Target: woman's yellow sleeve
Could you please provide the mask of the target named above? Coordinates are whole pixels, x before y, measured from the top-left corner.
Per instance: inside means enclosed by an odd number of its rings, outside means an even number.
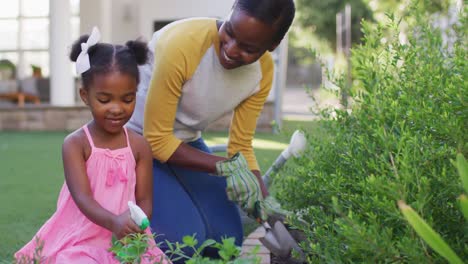
[[[267,52],[260,59],[262,74],[262,79],[260,83],[260,91],[245,100],[235,108],[229,134],[228,153],[229,158],[237,152],[242,152],[246,159],[251,170],[260,170],[253,149],[252,142],[255,132],[257,120],[262,110],[271,88],[273,80],[274,66],[271,54]]]
[[[173,128],[179,99],[181,95],[182,87],[187,75],[186,66],[186,59],[179,46],[159,41],[155,48],[155,58],[153,74],[147,96],[144,115],[143,134],[148,141],[152,149],[153,157],[163,162],[167,161],[175,151],[181,143],[181,140],[175,137],[173,132]]]

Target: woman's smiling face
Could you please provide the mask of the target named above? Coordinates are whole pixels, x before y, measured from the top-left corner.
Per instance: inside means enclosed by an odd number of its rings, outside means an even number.
[[[233,69],[241,66],[250,64],[258,60],[267,50],[270,51],[274,50],[279,43],[275,43],[273,42],[276,32],[276,28],[272,25],[267,24],[251,16],[244,11],[238,9],[234,9],[229,18],[221,26],[218,33],[220,41],[219,54],[219,60],[222,66],[226,69]]]

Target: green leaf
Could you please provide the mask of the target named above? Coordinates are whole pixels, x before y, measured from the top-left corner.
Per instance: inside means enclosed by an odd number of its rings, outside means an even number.
[[[185,244],[190,247],[195,247],[198,243],[197,239],[195,239],[195,235],[191,235],[193,236],[184,236],[182,240],[184,244]]]
[[[433,230],[412,208],[402,201],[398,201],[398,205],[401,211],[406,219],[420,237],[434,250],[446,259],[452,264],[464,264],[461,260],[445,242],[440,236],[440,235]]]
[[[459,174],[461,178],[462,183],[465,193],[468,194],[468,163],[464,157],[461,153],[458,153],[457,156],[457,161],[456,166],[458,170]]]
[[[118,240],[115,235],[112,235],[111,241],[114,246],[116,243],[118,243]]]
[[[197,250],[196,252],[198,256],[199,254],[200,256],[201,251],[202,251],[207,247],[214,245],[217,243],[215,240],[211,239],[208,239],[204,241]]]
[[[174,246],[170,241],[166,240],[165,239],[165,244],[166,244],[170,251],[174,251]]]
[[[459,198],[460,202],[461,210],[466,220],[468,220],[468,199],[466,195],[461,195]]]

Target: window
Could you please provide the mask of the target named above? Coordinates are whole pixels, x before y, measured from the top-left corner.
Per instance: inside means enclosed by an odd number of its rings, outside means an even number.
[[[41,66],[43,75],[48,76],[49,72],[49,0],[0,0],[0,35],[2,40],[0,43],[0,59],[7,59],[14,63],[17,67],[17,78],[21,78],[31,76],[32,72],[32,65]],[[79,34],[79,0],[69,0],[71,9],[71,40],[78,38]]]

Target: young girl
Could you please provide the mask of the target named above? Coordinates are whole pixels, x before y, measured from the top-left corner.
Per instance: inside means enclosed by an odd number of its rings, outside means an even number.
[[[84,35],[73,44],[70,59],[76,62],[77,73],[81,74],[83,86],[80,90],[80,97],[91,111],[93,118],[90,122],[66,137],[62,150],[65,180],[58,199],[57,210],[38,232],[33,240],[15,254],[16,260],[26,256],[32,259],[38,239],[43,242],[42,256],[45,263],[118,263],[117,259],[108,250],[111,246],[112,234],[119,239],[131,233],[150,233],[149,229],[142,231],[130,218],[127,202],[133,200],[150,218],[152,210],[152,158],[151,149],[143,137],[123,127],[134,111],[136,94],[139,77],[137,65],[145,63],[147,59],[147,49],[145,44],[137,41],[128,41],[125,46],[99,43],[99,32],[95,27],[90,37]],[[144,255],[147,263],[164,262],[164,255],[151,240],[148,251]]]

